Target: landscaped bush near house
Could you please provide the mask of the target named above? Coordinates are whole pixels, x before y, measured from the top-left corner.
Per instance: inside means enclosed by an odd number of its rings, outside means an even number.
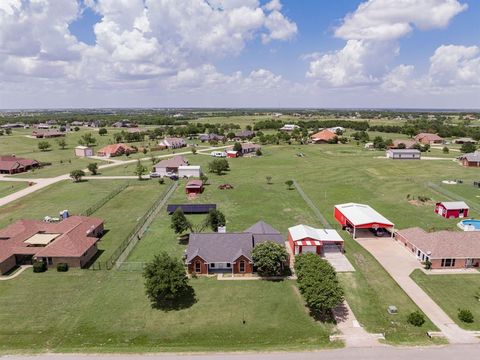
[[[423,314],[419,311],[415,311],[411,313],[410,313],[407,319],[408,323],[410,323],[410,324],[418,327],[422,326],[425,322],[425,319]]]
[[[458,317],[462,322],[469,323],[473,323],[474,319],[474,317],[471,311],[467,309],[459,309],[458,312]]]
[[[57,271],[60,272],[67,272],[69,268],[69,265],[66,263],[61,263],[57,264]]]
[[[430,270],[432,265],[431,261],[427,260],[424,262],[424,267],[426,270]]]
[[[33,263],[33,272],[36,273],[41,273],[46,271],[47,270],[47,266],[46,263],[39,261],[37,261]]]

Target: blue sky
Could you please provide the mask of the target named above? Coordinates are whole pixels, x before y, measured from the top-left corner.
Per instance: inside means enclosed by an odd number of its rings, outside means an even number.
[[[5,5],[0,6],[0,47],[5,50],[0,56],[0,82],[12,85],[0,92],[0,108],[23,107],[198,106],[387,107],[476,107],[480,94],[480,31],[478,25],[480,2],[472,0],[377,0],[349,0],[329,1],[307,0],[208,0],[168,0],[160,5],[153,0],[114,1],[110,0],[66,0],[60,4],[47,0],[50,5],[40,10],[28,0],[19,5],[15,0],[5,0]]]

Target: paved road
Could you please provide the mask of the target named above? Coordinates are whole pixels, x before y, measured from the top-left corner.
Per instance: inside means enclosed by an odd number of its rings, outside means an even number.
[[[476,345],[451,345],[447,346],[406,348],[396,347],[351,348],[310,352],[272,353],[229,353],[207,354],[188,354],[182,355],[176,354],[116,355],[98,355],[94,354],[84,355],[54,354],[45,354],[32,356],[18,355],[0,357],[0,359],[11,360],[126,360],[240,360],[353,360],[415,360],[419,359],[424,360],[446,360],[469,359],[478,359],[480,355],[480,346]]]
[[[415,269],[420,268],[421,264],[399,243],[393,239],[389,238],[368,238],[357,240],[363,247],[373,255],[407,294],[428,317],[443,333],[450,343],[458,344],[465,343],[479,343],[479,339],[469,332],[460,328],[409,276]]]
[[[48,178],[27,179],[23,178],[7,177],[3,175],[0,175],[0,181],[22,181],[33,182],[33,185],[6,196],[0,199],[0,207],[37,191],[41,189],[61,181],[69,179],[69,174],[65,174],[56,177]],[[98,169],[104,169],[136,162],[139,159],[133,159],[124,161],[118,160],[108,164],[100,165]],[[187,155],[191,154],[191,150],[179,153],[156,156],[156,159],[166,158],[181,155]],[[210,147],[199,150],[199,152],[210,151],[225,148],[229,146],[221,146],[219,147]],[[146,157],[139,160],[143,161],[150,160],[150,157]],[[120,179],[127,177],[109,177]],[[86,168],[84,171],[88,171]],[[107,180],[107,177],[103,178]]]

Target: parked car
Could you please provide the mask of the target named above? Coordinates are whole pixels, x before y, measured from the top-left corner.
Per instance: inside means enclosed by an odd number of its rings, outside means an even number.
[[[161,175],[155,172],[151,172],[149,175],[150,178],[157,178],[161,177]]]
[[[386,230],[383,228],[372,229],[374,228],[370,229],[370,230],[374,235],[378,237],[382,237],[386,235]]]
[[[178,175],[174,174],[168,176],[171,180],[175,180],[175,181],[179,179]]]
[[[228,155],[224,152],[214,151],[215,152],[211,152],[211,156],[216,157],[222,157],[222,158],[227,156]]]

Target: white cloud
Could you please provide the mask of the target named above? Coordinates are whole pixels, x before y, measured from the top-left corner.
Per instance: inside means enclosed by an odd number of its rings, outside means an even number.
[[[430,59],[429,78],[431,86],[437,87],[462,86],[476,86],[480,85],[480,48],[476,46],[443,45],[438,47]]]
[[[272,40],[288,40],[292,38],[297,33],[298,29],[296,24],[283,16],[278,10],[274,10],[266,17],[265,22],[265,26],[270,32],[262,35],[262,42],[266,43]]]
[[[387,74],[383,79],[381,86],[385,90],[393,92],[399,92],[408,89],[414,89],[415,87],[414,72],[415,68],[411,65],[405,65],[403,64],[396,67]]]
[[[271,0],[271,1],[264,5],[264,8],[269,11],[275,11],[273,10],[280,11],[281,11],[283,7],[283,6],[280,1],[281,0]]]
[[[381,83],[383,78],[388,74],[389,65],[399,51],[398,40],[412,32],[414,27],[424,30],[446,27],[453,17],[466,9],[467,5],[455,0],[367,0],[358,6],[355,12],[349,14],[344,18],[342,23],[335,31],[336,37],[346,40],[344,48],[319,56],[310,62],[307,77],[316,79],[332,86],[346,86],[363,85],[367,83]],[[400,68],[390,76],[399,76]]]

